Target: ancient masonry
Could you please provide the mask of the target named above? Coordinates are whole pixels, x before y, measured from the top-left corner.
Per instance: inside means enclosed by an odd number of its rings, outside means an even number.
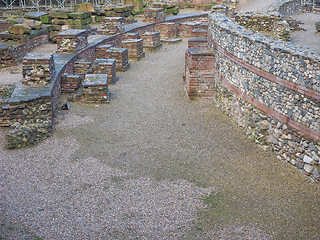
[[[215,7],[209,16],[208,31],[208,45],[204,48],[197,48],[204,45],[204,37],[189,39],[189,48],[186,53],[186,65],[185,84],[189,98],[206,97],[213,98],[217,105],[227,114],[233,117],[254,141],[276,152],[279,158],[296,167],[309,176],[318,181],[320,176],[320,55],[306,48],[302,48],[285,41],[276,41],[271,38],[255,32],[251,29],[274,33],[278,22],[284,21],[283,17],[300,12],[300,5],[294,0],[286,0],[272,7],[270,11],[261,18],[256,18],[261,13],[255,13],[253,17],[235,15],[233,19],[226,15],[224,7]],[[273,34],[273,37],[280,38],[279,35]]]
[[[98,31],[94,29],[68,29],[54,35],[58,46],[57,52],[53,54],[28,54],[23,58],[25,52],[19,57],[23,59],[23,79],[19,84],[14,85],[0,86],[0,126],[10,127],[8,135],[8,148],[14,148],[32,145],[46,138],[52,134],[52,129],[54,114],[57,108],[57,104],[61,93],[69,93],[69,99],[87,102],[109,103],[109,84],[115,84],[117,79],[117,72],[129,70],[130,64],[129,59],[140,60],[145,54],[144,50],[153,51],[161,48],[159,26],[163,18],[163,11],[151,9],[154,14],[152,18],[148,15],[148,23],[139,24],[124,31],[123,17],[109,18],[103,23],[112,22],[108,26],[108,35],[93,35]],[[199,19],[207,19],[207,13],[199,13],[186,16],[172,16],[168,21],[178,27],[180,21],[193,21]],[[69,19],[71,15],[76,19],[81,19],[80,16],[90,16],[85,14],[76,14],[80,18],[76,18],[71,14],[62,12],[55,15],[41,14],[37,17],[46,17],[49,22],[53,19]],[[65,23],[65,20],[55,20],[54,23]],[[117,34],[110,35],[111,31]]]

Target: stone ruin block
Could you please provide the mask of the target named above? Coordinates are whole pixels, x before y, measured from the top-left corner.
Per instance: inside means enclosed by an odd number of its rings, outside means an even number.
[[[122,41],[122,47],[128,49],[128,58],[131,60],[138,61],[145,57],[145,53],[143,50],[143,40],[141,39],[130,39]]]
[[[58,45],[58,49],[57,52],[74,53],[78,52],[88,46],[87,35],[87,30],[86,30],[70,29],[72,30],[67,30],[60,33],[56,35],[56,40]]]
[[[191,22],[190,21],[186,22],[180,23],[179,28],[179,33],[181,37],[190,37],[192,36],[192,32],[202,23],[200,22]]]
[[[102,19],[103,23],[102,30],[102,34],[115,34],[124,32],[124,27],[125,21],[124,17],[106,17]]]
[[[116,59],[116,69],[117,71],[121,71],[123,72],[128,70],[130,66],[130,64],[128,61],[128,49],[124,48],[117,48],[113,47],[106,50],[106,54],[108,59]]]
[[[81,83],[84,78],[84,75],[72,74],[66,74],[62,76],[61,81],[61,92],[64,93],[70,93],[74,92],[80,87]]]
[[[188,39],[188,48],[208,48],[208,41],[206,37],[195,37],[197,38],[192,38]]]
[[[197,27],[200,29],[204,29],[208,30],[208,23],[207,22],[203,22]]]
[[[160,32],[145,32],[145,33],[141,35],[141,37],[143,40],[143,48],[148,51],[155,51],[161,48],[162,44],[160,41]]]
[[[55,68],[53,60],[53,55],[51,54],[29,53],[24,57],[22,64],[22,71],[23,79],[22,83],[26,85],[44,85],[49,84],[51,80],[55,73]]]
[[[208,30],[204,29],[196,29],[192,31],[191,36],[192,37],[194,38],[201,37],[207,38],[208,36]]]
[[[320,32],[320,21],[315,23],[315,27],[317,32]]]
[[[124,39],[124,40],[131,39],[140,39],[140,37],[139,33],[127,33],[123,35]]]
[[[108,101],[108,75],[106,74],[87,74],[83,82],[83,95],[84,101],[89,102],[102,102],[107,103]]]
[[[82,59],[75,62],[74,66],[74,70],[73,73],[78,75],[82,75],[84,76],[88,72],[91,67],[92,63],[88,61]]]
[[[115,84],[116,80],[117,82],[116,69],[116,59],[96,59],[93,64],[92,69],[93,73],[96,74],[108,74],[108,84]]]
[[[161,23],[160,26],[160,36],[162,39],[167,38],[176,38],[178,35],[178,25],[174,23],[168,22],[164,23]]]
[[[95,58],[99,59],[103,59],[106,58],[104,59],[108,58],[106,56],[106,50],[107,50],[112,47],[113,47],[113,45],[107,44],[103,45],[100,45],[95,48]]]
[[[143,22],[158,23],[164,22],[165,20],[165,16],[164,9],[162,8],[146,8],[144,11],[144,17]]]
[[[185,82],[187,93],[189,98],[192,99],[199,97],[205,97],[209,98],[213,97],[214,89],[214,74],[215,70],[214,63],[214,53],[211,49],[193,48],[189,48],[186,53],[185,66]]]

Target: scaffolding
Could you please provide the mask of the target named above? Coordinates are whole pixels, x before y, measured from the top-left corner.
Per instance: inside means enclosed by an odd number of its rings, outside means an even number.
[[[75,5],[83,3],[91,3],[93,6],[101,8],[109,4],[116,3],[120,3],[123,1],[121,0],[0,0],[0,9],[3,10],[9,10],[20,9],[24,10],[29,9],[33,9],[38,11],[42,10],[57,9],[74,8]]]
[[[300,1],[302,6],[306,6],[309,10],[315,9],[319,9],[320,7],[320,0],[302,0]]]

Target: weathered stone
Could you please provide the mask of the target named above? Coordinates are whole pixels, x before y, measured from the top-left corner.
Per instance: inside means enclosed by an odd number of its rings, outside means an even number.
[[[78,9],[77,10],[77,11],[82,12],[95,12],[95,10],[92,4],[90,3],[81,3]]]
[[[31,32],[31,28],[28,26],[24,24],[16,24],[11,26],[10,26],[8,30],[11,34],[20,35],[26,34],[30,34]]]
[[[308,173],[311,173],[314,169],[315,168],[308,164],[305,164],[304,166],[304,170]]]
[[[41,28],[43,25],[44,24],[40,21],[29,19],[25,19],[20,23],[23,24],[24,24],[28,26],[32,29],[36,29],[37,30],[41,29]]]
[[[304,162],[308,164],[311,164],[313,161],[314,160],[310,157],[306,155],[305,155],[303,159]]]

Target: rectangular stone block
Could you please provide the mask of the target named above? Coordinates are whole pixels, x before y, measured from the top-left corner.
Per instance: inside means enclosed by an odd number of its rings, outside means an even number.
[[[155,51],[161,48],[162,44],[160,41],[160,32],[145,32],[145,33],[141,35],[141,37],[143,40],[143,48],[148,51]]]
[[[196,29],[201,23],[202,22],[182,22],[184,23],[180,23],[179,28],[179,35],[182,37],[191,37],[192,35],[192,31]]]
[[[64,93],[71,93],[75,91],[80,87],[81,83],[84,78],[84,75],[72,74],[66,74],[62,76],[61,81],[61,92]]]
[[[115,34],[119,33],[124,32],[124,27],[125,21],[124,17],[106,17],[102,19],[103,24],[102,29],[102,33],[105,34]]]
[[[131,60],[138,61],[144,57],[145,55],[144,51],[143,50],[143,40],[141,39],[128,39],[123,41],[122,42],[122,47],[128,49],[128,58]]]
[[[164,22],[165,18],[164,9],[162,8],[146,8],[144,11],[144,17],[143,22],[159,23]]]
[[[80,60],[76,62],[75,61],[74,68],[74,74],[81,75],[85,76],[84,75],[88,72],[91,67],[91,62],[87,62],[86,60]]]
[[[108,75],[106,74],[86,74],[85,78],[83,81],[83,93],[84,101],[89,102],[105,102],[105,104],[108,100]]]
[[[107,50],[112,47],[113,47],[113,45],[107,44],[103,45],[100,45],[95,48],[95,57],[98,59],[106,59],[107,57],[106,50]]]
[[[87,30],[86,30],[70,29],[72,30],[67,30],[60,33],[56,35],[56,40],[58,45],[58,49],[57,52],[75,53],[87,47],[88,46],[87,35]]]
[[[139,33],[127,33],[123,35],[124,39],[124,40],[131,39],[140,39],[140,37]]]
[[[174,38],[178,36],[178,25],[174,23],[168,22],[164,23],[161,23],[160,26],[160,37],[163,38]]]
[[[208,30],[204,29],[194,29],[191,33],[191,37],[197,38],[198,37],[202,37],[207,38],[208,36]]]
[[[92,69],[92,70],[94,74],[108,74],[108,83],[111,84],[115,84],[116,80],[117,82],[116,69],[116,59],[96,59],[93,64]]]
[[[117,48],[113,47],[106,50],[106,55],[108,59],[116,59],[116,69],[117,71],[121,71],[123,72],[129,69],[130,65],[130,64],[128,61],[128,49],[126,48]]]
[[[203,37],[195,37],[197,38],[192,38],[188,39],[188,48],[208,48],[208,42],[207,38]]]
[[[55,69],[53,60],[53,56],[54,55],[50,54],[28,53],[24,58],[22,64],[22,71],[23,79],[22,83],[26,85],[45,85],[49,83],[55,73]]]

